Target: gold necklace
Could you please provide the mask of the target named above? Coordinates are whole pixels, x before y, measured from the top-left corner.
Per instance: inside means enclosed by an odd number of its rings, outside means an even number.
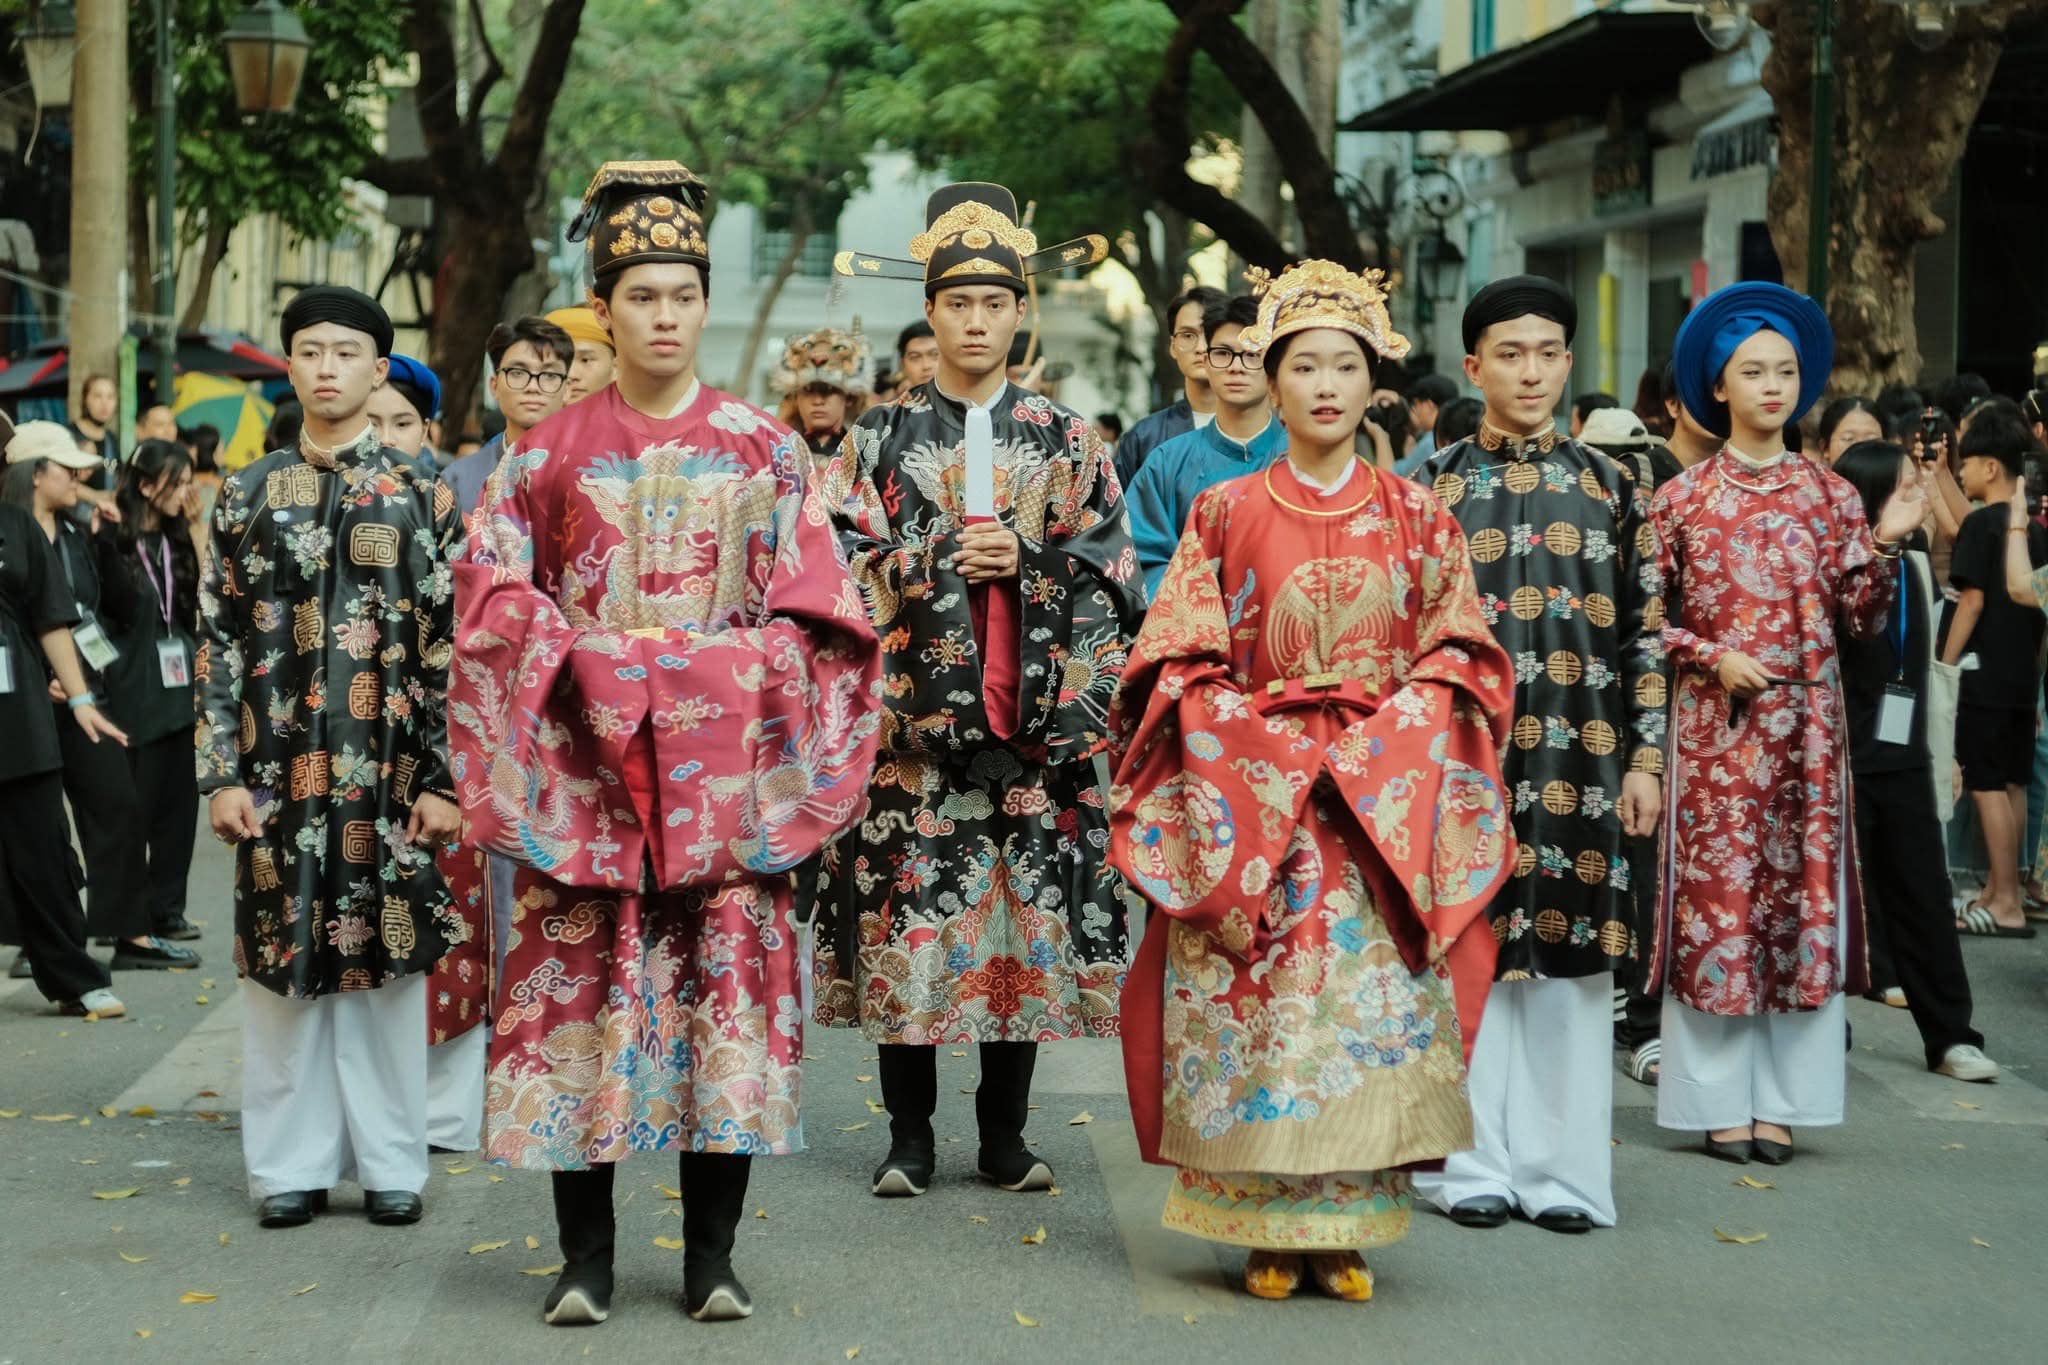
[[[1315,509],[1301,506],[1289,501],[1277,492],[1272,481],[1272,470],[1283,460],[1267,466],[1264,476],[1266,490],[1273,500],[1289,510],[1312,517],[1332,517],[1352,514],[1371,501],[1377,492],[1377,470],[1375,466],[1354,455],[1354,459],[1367,469],[1369,482],[1363,497],[1359,501],[1340,509]]]
[[[1736,477],[1731,471],[1735,463],[1743,459],[1730,447],[1724,446],[1720,453],[1724,461],[1716,472],[1723,483],[1760,495],[1766,495],[1785,489],[1798,479],[1799,464],[1797,460],[1785,460],[1786,468],[1785,477],[1776,483],[1768,484],[1752,484]],[[1786,452],[1781,452],[1769,464],[1785,459]]]

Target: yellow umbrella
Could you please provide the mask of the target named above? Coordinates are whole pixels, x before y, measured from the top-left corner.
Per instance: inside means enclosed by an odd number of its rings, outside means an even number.
[[[215,458],[221,472],[230,474],[265,454],[264,435],[274,411],[272,404],[261,398],[256,385],[216,375],[204,373],[182,373],[175,377],[174,413],[180,426],[191,427],[210,424],[221,432],[221,443]]]

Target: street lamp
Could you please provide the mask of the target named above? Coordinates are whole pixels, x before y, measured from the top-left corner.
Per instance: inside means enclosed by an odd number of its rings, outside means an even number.
[[[223,35],[240,109],[245,113],[286,112],[294,106],[311,42],[299,18],[273,0],[257,0],[233,18]]]
[[[76,22],[74,6],[59,1],[38,5],[21,32],[22,48],[36,106],[40,109],[64,108],[71,103],[74,60],[76,49]]]
[[[1426,296],[1433,303],[1450,303],[1458,298],[1464,285],[1466,259],[1461,249],[1439,229],[1416,242],[1415,261]]]
[[[1746,0],[1699,0],[1696,12],[1696,24],[1705,40],[1717,51],[1728,52],[1740,46],[1747,36],[1750,26],[1750,7]]]

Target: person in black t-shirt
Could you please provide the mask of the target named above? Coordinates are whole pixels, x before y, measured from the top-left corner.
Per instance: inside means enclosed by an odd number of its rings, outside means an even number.
[[[1838,653],[1855,788],[1853,810],[1863,885],[1873,993],[1882,998],[1886,986],[1900,991],[1921,1035],[1928,1068],[1958,1080],[1990,1081],[2000,1070],[1982,1051],[1984,1039],[1972,1026],[1972,995],[1953,920],[1936,793],[1950,790],[1946,772],[1936,784],[1927,740],[1928,680],[1932,662],[1932,574],[1925,555],[1914,550],[1898,560],[1899,590],[1885,630],[1863,639],[1842,631]],[[1897,489],[1926,477],[1899,445],[1868,440],[1841,452],[1833,469],[1862,494],[1869,516],[1876,518]]]
[[[1944,616],[1939,646],[1941,660],[1963,667],[1955,742],[1958,763],[1984,833],[1988,870],[1984,891],[1958,920],[1959,931],[1996,936],[2032,936],[2024,921],[2018,876],[2018,846],[2026,821],[2026,790],[2031,777],[2037,712],[2042,693],[2041,644],[2048,619],[2014,600],[2007,591],[2005,565],[2011,499],[2026,457],[2036,449],[2031,434],[2017,416],[1993,409],[1978,416],[1960,445],[1963,491],[1981,506],[1964,520],[1955,539],[1950,577],[1959,594]],[[2048,564],[2048,533],[2030,523],[2009,532],[2026,538],[2030,564]]]

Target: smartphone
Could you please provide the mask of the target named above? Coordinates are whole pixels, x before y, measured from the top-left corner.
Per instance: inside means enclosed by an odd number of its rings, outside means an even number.
[[[1944,426],[1941,415],[1936,412],[1928,412],[1923,414],[1921,425],[1922,449],[1922,460],[1931,460],[1937,458],[1937,448],[1944,436]]]

